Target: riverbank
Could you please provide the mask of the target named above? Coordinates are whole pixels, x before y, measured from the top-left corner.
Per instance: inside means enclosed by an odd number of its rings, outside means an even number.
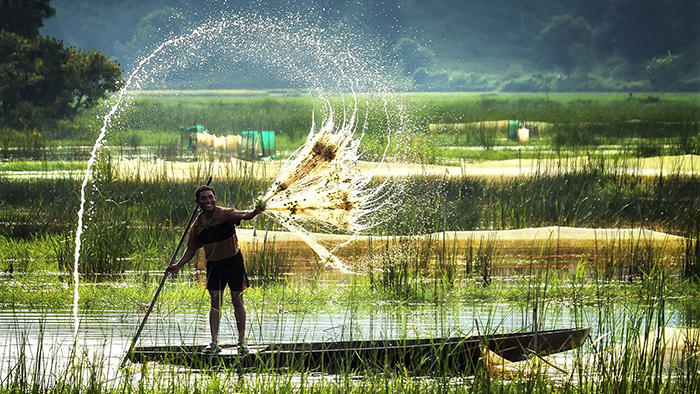
[[[387,177],[431,176],[448,177],[475,177],[479,178],[530,177],[543,174],[552,174],[581,171],[591,165],[590,157],[581,156],[563,159],[517,159],[468,163],[464,162],[459,166],[428,165],[405,163],[387,163],[359,162],[359,169],[364,172],[373,172],[375,176],[382,178]],[[137,178],[146,180],[165,179],[197,179],[208,175],[218,179],[238,175],[252,176],[263,179],[272,179],[278,174],[285,162],[276,160],[250,162],[234,158],[226,161],[191,162],[156,159],[149,160],[120,158],[115,160],[112,165],[118,177],[126,179]],[[609,165],[618,165],[618,172],[630,175],[648,176],[671,175],[694,175],[700,171],[700,155],[681,155],[679,156],[662,156],[623,160],[619,162],[610,161]],[[607,171],[616,171],[609,167]]]

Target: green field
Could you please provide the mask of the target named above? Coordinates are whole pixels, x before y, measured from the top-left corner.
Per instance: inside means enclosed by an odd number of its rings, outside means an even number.
[[[401,114],[397,108],[400,103],[406,116],[402,131],[412,134],[410,151],[413,159],[436,163],[458,159],[479,160],[515,158],[522,154],[523,147],[508,141],[506,131],[488,132],[475,126],[458,134],[446,133],[428,134],[429,125],[436,123],[466,123],[517,119],[522,121],[551,123],[552,127],[529,143],[524,153],[528,158],[557,152],[588,151],[610,146],[636,156],[694,153],[698,150],[698,131],[700,119],[700,97],[692,94],[584,94],[479,94],[415,93],[390,97],[386,105],[376,96],[358,96],[358,129],[366,132],[364,151],[371,156],[383,151],[387,129],[396,128]],[[108,145],[134,148],[145,147],[168,147],[171,151],[181,147],[180,126],[188,126],[196,122],[205,126],[215,135],[239,134],[245,130],[275,130],[279,151],[290,151],[301,145],[309,131],[314,116],[318,124],[323,118],[323,102],[302,93],[249,92],[231,91],[157,92],[149,91],[133,96],[109,129]],[[3,138],[3,152],[6,158],[17,156],[11,153],[12,149],[31,151],[35,158],[41,158],[40,150],[58,146],[91,145],[101,125],[101,115],[106,108],[97,108],[68,123],[62,123],[52,130],[43,131],[39,136],[8,135]],[[352,97],[330,99],[337,104],[342,98],[347,106],[351,103]],[[461,147],[482,148],[474,150],[454,150]]]

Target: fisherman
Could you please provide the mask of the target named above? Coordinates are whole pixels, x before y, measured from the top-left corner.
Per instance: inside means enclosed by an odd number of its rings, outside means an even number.
[[[195,222],[188,239],[187,248],[180,259],[174,264],[166,267],[166,274],[174,275],[188,262],[195,256],[198,249],[203,246],[207,262],[206,266],[207,286],[211,299],[209,317],[211,336],[211,343],[205,347],[204,352],[211,353],[216,353],[220,350],[218,346],[218,335],[221,315],[222,295],[228,284],[231,294],[238,333],[238,346],[239,354],[244,354],[248,351],[245,345],[245,336],[246,314],[242,294],[245,289],[249,284],[235,230],[235,226],[240,224],[240,220],[250,220],[265,210],[260,205],[249,211],[240,211],[230,208],[223,208],[216,205],[216,198],[214,189],[206,185],[198,188],[195,193],[195,200],[202,212]]]

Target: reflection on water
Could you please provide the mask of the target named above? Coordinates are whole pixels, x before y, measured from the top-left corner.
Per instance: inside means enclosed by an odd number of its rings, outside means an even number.
[[[532,309],[522,304],[489,302],[434,304],[411,304],[407,305],[381,304],[358,307],[354,305],[323,309],[309,313],[282,308],[274,310],[248,302],[248,335],[251,343],[290,341],[328,341],[344,339],[378,339],[451,336],[529,330],[532,323]],[[77,339],[73,337],[71,310],[26,310],[0,310],[0,356],[3,360],[0,369],[4,375],[15,365],[20,356],[26,357],[27,366],[39,362],[47,370],[62,370],[73,352],[91,360],[98,359],[109,371],[116,371],[127,349],[143,314],[135,311],[83,311],[80,316],[80,331]],[[152,314],[139,341],[139,345],[172,344],[205,344],[209,342],[207,311],[175,311],[162,308]],[[560,303],[549,303],[539,314],[543,329],[592,326],[592,339],[619,328],[614,323],[635,320],[634,311],[622,306],[613,306],[604,313],[615,315],[605,327],[600,327],[600,309],[596,306],[574,308]],[[230,306],[223,316],[220,342],[235,342],[235,323]],[[669,325],[678,327],[680,312],[669,305],[665,313]]]

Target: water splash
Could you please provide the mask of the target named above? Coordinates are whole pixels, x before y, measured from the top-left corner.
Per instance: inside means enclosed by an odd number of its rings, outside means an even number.
[[[77,226],[75,237],[74,262],[73,273],[74,288],[73,309],[72,308],[74,331],[74,336],[77,337],[79,326],[79,270],[80,252],[82,244],[82,236],[84,228],[83,219],[84,219],[86,199],[86,189],[91,176],[91,172],[104,141],[113,118],[120,108],[126,94],[134,82],[136,77],[145,65],[150,61],[161,51],[168,46],[185,39],[185,37],[169,40],[162,44],[148,56],[141,60],[137,66],[132,72],[123,87],[119,90],[115,96],[115,101],[108,112],[103,119],[103,123],[98,136],[92,148],[81,186],[80,201]],[[192,37],[203,33],[203,29],[192,31]]]
[[[395,87],[401,85],[393,73],[393,63],[382,58],[381,40],[365,36],[352,29],[324,25],[318,15],[289,14],[274,16],[225,14],[206,23],[209,34],[193,36],[163,51],[162,61],[153,62],[154,68],[141,81],[151,87],[167,86],[170,77],[182,75],[183,70],[192,70],[193,74],[209,72],[214,79],[223,73],[235,75],[242,68],[253,66],[282,77],[297,88],[307,89],[323,103],[323,121],[319,130],[312,126],[305,144],[286,162],[280,175],[263,197],[270,215],[302,239],[329,265],[343,271],[350,271],[331,251],[342,245],[330,246],[330,251],[316,240],[312,233],[306,230],[309,224],[319,223],[354,234],[367,228],[366,215],[377,210],[384,192],[381,187],[370,191],[369,185],[374,172],[362,171],[358,162],[361,156],[359,148],[364,132],[357,137],[359,105],[359,95],[371,93],[377,99],[371,104],[369,98],[363,102],[365,111],[364,127],[367,127],[371,105],[378,105],[386,117],[385,134],[400,133],[408,121],[400,104],[390,109],[395,98]],[[350,96],[352,102],[347,106],[344,97]],[[394,123],[391,118],[395,115],[399,117]]]
[[[124,100],[129,92],[144,89],[171,88],[176,80],[179,87],[194,73],[204,73],[214,80],[220,80],[222,75],[231,76],[252,66],[261,68],[286,80],[290,85],[316,94],[324,103],[326,120],[318,132],[313,125],[307,143],[294,154],[283,172],[264,197],[270,214],[309,244],[325,262],[344,271],[349,270],[310,234],[304,227],[306,221],[321,222],[356,234],[367,226],[361,220],[368,213],[378,209],[381,192],[367,188],[373,172],[362,173],[358,167],[360,136],[356,137],[358,106],[358,92],[370,92],[382,98],[384,112],[390,125],[387,95],[401,83],[394,78],[392,72],[393,62],[381,58],[381,40],[363,36],[350,29],[324,25],[319,15],[289,13],[275,16],[265,16],[253,13],[242,15],[226,12],[212,17],[186,34],[166,40],[141,60],[130,74],[124,86],[116,95],[93,147],[82,184],[74,253],[74,300],[73,311],[75,336],[78,332],[79,266],[87,187],[92,169],[110,126],[127,105]],[[353,98],[352,108],[348,110],[343,103],[343,120],[338,126],[335,121],[335,111],[329,96],[341,97],[349,93]],[[387,129],[386,133],[401,132],[406,117],[400,114],[395,130]]]
[[[368,224],[362,220],[369,214],[382,206],[383,187],[368,188],[374,172],[363,172],[358,163],[360,158],[359,149],[362,136],[355,137],[356,127],[357,101],[356,100],[349,120],[336,128],[332,108],[327,121],[317,132],[312,128],[305,144],[290,157],[276,179],[262,198],[262,204],[277,221],[304,240],[327,265],[345,272],[350,272],[347,266],[330,251],[320,244],[303,226],[303,222],[320,223],[355,234],[367,228]]]

